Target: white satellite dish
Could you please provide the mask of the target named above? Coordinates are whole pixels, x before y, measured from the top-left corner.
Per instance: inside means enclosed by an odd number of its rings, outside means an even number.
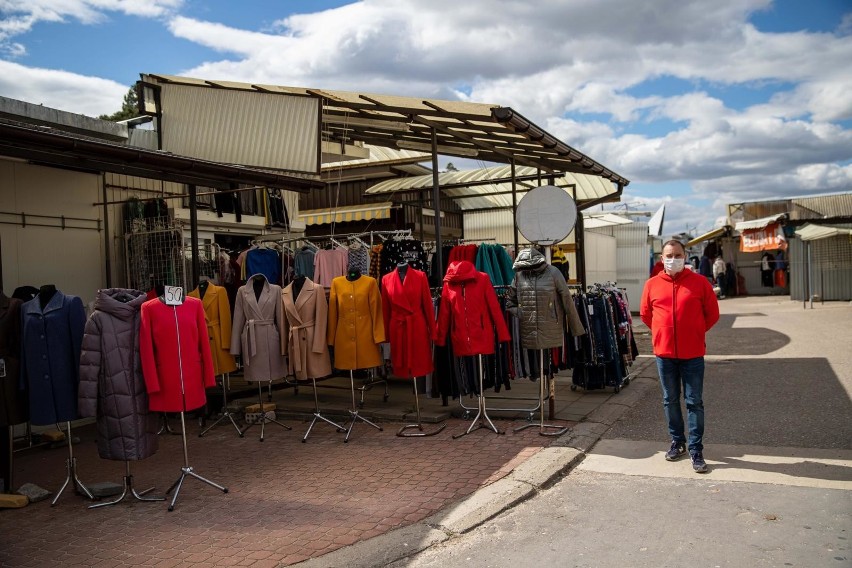
[[[574,228],[577,218],[577,209],[575,201],[564,189],[551,185],[546,185],[532,189],[521,199],[517,206],[516,221],[518,229],[525,238],[531,242],[542,245],[550,245],[560,242],[566,238]]]

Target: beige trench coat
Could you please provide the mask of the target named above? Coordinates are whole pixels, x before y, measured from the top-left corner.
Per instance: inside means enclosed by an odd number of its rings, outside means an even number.
[[[288,358],[288,373],[300,380],[329,376],[332,372],[329,352],[326,342],[328,307],[324,289],[306,278],[298,297],[294,299],[294,288],[292,283],[283,289],[282,296],[284,315],[284,328],[281,336],[282,351]]]
[[[283,309],[281,299],[281,286],[269,283],[263,275],[256,275],[239,289],[236,297],[230,349],[231,354],[241,354],[244,368],[244,380],[252,382],[267,381],[281,378],[286,375],[286,366],[280,334],[284,326]],[[264,282],[260,297],[256,298],[252,280],[257,278],[262,278]]]

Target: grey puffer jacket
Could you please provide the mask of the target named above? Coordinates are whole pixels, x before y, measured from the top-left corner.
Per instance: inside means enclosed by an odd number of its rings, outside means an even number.
[[[97,416],[98,451],[101,458],[115,460],[142,460],[154,454],[158,449],[157,415],[148,411],[148,398],[139,355],[140,306],[146,301],[145,293],[137,290],[113,288],[99,290],[94,305],[94,309],[85,326],[80,363],[80,382],[78,392],[78,410],[81,417]]]
[[[543,254],[535,249],[522,249],[518,255],[513,265],[516,274],[508,295],[507,304],[512,312],[516,313],[520,321],[522,347],[529,349],[543,349],[563,346],[563,333],[565,317],[567,313],[569,330],[572,336],[583,335],[585,332],[564,278],[557,268],[548,265]]]

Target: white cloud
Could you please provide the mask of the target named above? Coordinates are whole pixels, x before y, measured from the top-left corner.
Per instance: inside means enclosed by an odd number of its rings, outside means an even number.
[[[29,32],[38,22],[64,22],[72,19],[84,24],[94,24],[105,20],[110,12],[117,12],[123,14],[150,18],[164,16],[174,11],[183,4],[183,0],[0,0],[0,15],[4,16],[0,22],[0,46],[9,51],[5,46],[11,38]]]
[[[852,119],[852,72],[852,15],[847,14],[832,33],[769,33],[756,29],[747,19],[757,11],[778,9],[771,0],[657,0],[648,3],[631,0],[486,0],[364,0],[337,8],[283,18],[264,30],[238,29],[223,23],[178,16],[181,0],[29,0],[1,0],[0,43],[41,21],[97,21],[115,12],[162,18],[174,36],[207,48],[219,55],[186,69],[150,69],[142,70],[217,79],[441,98],[459,98],[511,106],[579,150],[635,182],[633,188],[673,182],[691,186],[696,199],[737,200],[774,193],[850,189],[848,168],[837,165],[852,161],[852,130],[837,123]],[[776,94],[745,107],[726,98],[726,87],[762,87],[770,85]],[[673,197],[671,219],[707,218],[710,225],[720,210],[709,212],[707,202],[692,208]],[[53,79],[81,86],[93,78],[59,75]],[[127,88],[119,85],[110,96],[110,109]],[[33,86],[36,101],[52,96]],[[0,92],[7,93],[12,81],[0,82]],[[679,91],[666,88],[672,77]]]
[[[89,77],[69,72],[28,67],[11,62],[0,60],[0,93],[7,97],[62,110],[93,116],[119,111],[123,96],[127,93],[128,87],[117,82],[95,77]]]

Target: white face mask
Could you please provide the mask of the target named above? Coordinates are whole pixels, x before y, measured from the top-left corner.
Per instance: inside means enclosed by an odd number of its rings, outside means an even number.
[[[664,268],[669,272],[674,273],[678,273],[684,269],[685,262],[685,258],[664,258],[663,261]]]

